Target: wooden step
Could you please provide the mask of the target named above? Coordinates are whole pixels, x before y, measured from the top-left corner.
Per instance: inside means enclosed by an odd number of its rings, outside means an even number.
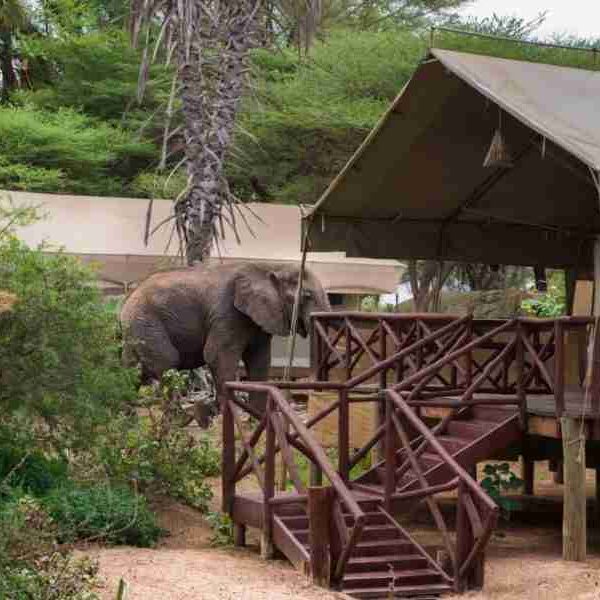
[[[445,449],[451,454],[453,454],[458,451],[464,447],[466,442],[464,438],[451,436],[445,434],[436,436],[436,438]]]
[[[390,554],[390,555],[351,557],[347,564],[347,573],[353,573],[375,571],[381,571],[387,568],[391,565],[396,570],[404,569],[408,570],[422,568],[427,566],[427,560],[422,556],[418,554],[411,554],[403,555]]]
[[[398,529],[392,525],[365,525],[361,534],[361,539],[366,541],[375,540],[380,540],[384,541],[397,539],[399,535]],[[309,541],[309,529],[303,529],[301,530],[295,530],[292,532],[296,539],[303,544]]]
[[[499,423],[509,418],[517,412],[517,408],[514,406],[485,406],[480,406],[472,407],[472,416],[478,420]]]
[[[458,437],[470,441],[479,437],[490,431],[494,425],[489,422],[472,419],[470,420],[451,421],[446,429],[447,433],[453,437]]]
[[[447,592],[452,591],[452,587],[446,584],[439,583],[435,584],[398,586],[394,587],[394,598],[407,598],[423,596],[437,596]],[[342,591],[348,595],[360,599],[374,599],[383,600],[389,598],[390,590],[386,587],[373,587],[369,588],[346,588]]]
[[[352,554],[352,558],[371,556],[380,556],[395,555],[402,556],[410,554],[415,551],[413,545],[405,539],[399,538],[394,538],[396,539],[361,541],[356,545]]]
[[[377,571],[357,573],[350,573],[344,576],[342,585],[342,589],[351,588],[355,589],[360,588],[384,587],[389,588],[392,577],[390,571],[382,570],[384,571]],[[421,569],[394,571],[394,578],[396,586],[417,585],[422,585],[436,583],[441,583],[441,574],[436,570],[429,568],[423,568]]]
[[[282,516],[278,515],[290,531],[308,529],[309,523],[309,519],[307,515]],[[365,512],[365,525],[381,525],[389,523],[387,518],[382,512]],[[350,528],[354,523],[354,519],[353,515],[347,513],[343,515],[346,523]]]

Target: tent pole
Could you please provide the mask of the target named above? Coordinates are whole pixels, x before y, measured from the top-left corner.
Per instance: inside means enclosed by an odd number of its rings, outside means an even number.
[[[306,226],[302,242],[302,254],[300,266],[298,282],[296,290],[288,340],[288,361],[284,368],[283,377],[283,381],[289,381],[293,365],[296,346],[298,319],[303,286],[303,282],[306,266],[306,262],[309,243],[309,235],[313,220],[311,217]],[[285,492],[287,481],[287,474],[283,456],[281,452],[281,462],[279,482],[279,489]],[[291,404],[292,396],[291,390],[285,390],[285,394],[289,403]]]
[[[565,479],[563,505],[563,559],[567,560],[586,561],[587,532],[586,527],[586,479],[585,475],[586,463],[585,451],[586,447],[585,431],[583,425],[584,413],[587,407],[591,384],[596,374],[591,371],[596,367],[594,351],[597,345],[596,340],[599,334],[598,329],[600,314],[600,236],[597,236],[594,243],[593,255],[594,267],[594,290],[593,313],[596,321],[589,341],[587,375],[585,384],[586,392],[581,418],[573,417],[562,417],[561,422],[561,429],[563,441],[564,475]],[[599,208],[600,212],[600,173],[590,169],[590,173],[598,192]]]

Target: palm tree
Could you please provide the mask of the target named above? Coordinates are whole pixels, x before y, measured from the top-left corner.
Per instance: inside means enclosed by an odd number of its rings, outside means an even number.
[[[235,230],[237,217],[243,216],[238,199],[232,193],[224,173],[224,166],[233,136],[236,119],[247,80],[250,51],[262,43],[261,37],[266,21],[276,16],[282,19],[292,18],[301,23],[302,42],[306,47],[318,24],[322,0],[283,0],[278,3],[255,0],[131,0],[131,31],[134,43],[143,38],[145,42],[141,81],[142,90],[152,51],[148,42],[153,34],[158,37],[155,47],[163,46],[177,73],[172,90],[179,95],[182,104],[188,184],[185,191],[175,203],[176,222],[179,234],[185,243],[185,253],[189,264],[201,261],[209,255],[212,244],[222,234],[224,222],[228,222]]]
[[[140,94],[143,90],[151,59],[160,47],[165,48],[168,59],[174,63],[176,72],[168,113],[172,110],[174,96],[178,94],[182,105],[188,185],[175,204],[176,223],[180,238],[185,244],[185,252],[189,265],[208,257],[212,244],[223,230],[223,223],[227,221],[236,232],[236,215],[245,218],[239,202],[230,189],[224,173],[224,167],[231,144],[241,99],[246,85],[251,49],[271,44],[278,40],[293,42],[301,52],[306,52],[323,19],[339,13],[358,21],[369,19],[377,26],[385,19],[399,20],[402,13],[412,20],[461,5],[466,0],[131,0],[130,26],[134,44],[143,39],[145,57],[142,64]],[[165,148],[169,133],[165,132]],[[382,18],[372,19],[374,13]],[[149,45],[154,36],[153,49]]]
[[[13,59],[14,55],[13,46],[13,40],[15,32],[25,27],[28,21],[27,16],[27,10],[24,3],[20,0],[0,0],[0,72],[2,76],[2,83],[0,99],[1,103],[7,103],[9,100],[10,89],[14,87],[17,81],[13,65]]]

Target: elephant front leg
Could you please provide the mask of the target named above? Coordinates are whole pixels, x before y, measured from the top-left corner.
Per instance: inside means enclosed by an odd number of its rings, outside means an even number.
[[[269,376],[269,371],[271,363],[271,338],[269,335],[267,339],[263,339],[247,348],[243,355],[243,359],[246,369],[249,381],[267,381]],[[266,394],[259,392],[251,392],[249,398],[249,404],[255,409],[263,413],[266,408]]]

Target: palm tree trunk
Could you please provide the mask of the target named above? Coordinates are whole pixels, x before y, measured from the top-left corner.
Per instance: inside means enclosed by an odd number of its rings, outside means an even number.
[[[182,104],[184,117],[189,185],[188,191],[182,202],[185,214],[186,252],[188,264],[204,261],[209,256],[214,241],[223,227],[223,220],[234,222],[235,218],[231,205],[235,202],[224,172],[225,159],[232,140],[236,119],[246,82],[246,75],[250,50],[256,42],[255,37],[257,15],[256,2],[243,2],[222,10],[218,25],[206,30],[202,48],[195,48],[191,52],[182,45],[179,50],[179,70],[182,87]]]

